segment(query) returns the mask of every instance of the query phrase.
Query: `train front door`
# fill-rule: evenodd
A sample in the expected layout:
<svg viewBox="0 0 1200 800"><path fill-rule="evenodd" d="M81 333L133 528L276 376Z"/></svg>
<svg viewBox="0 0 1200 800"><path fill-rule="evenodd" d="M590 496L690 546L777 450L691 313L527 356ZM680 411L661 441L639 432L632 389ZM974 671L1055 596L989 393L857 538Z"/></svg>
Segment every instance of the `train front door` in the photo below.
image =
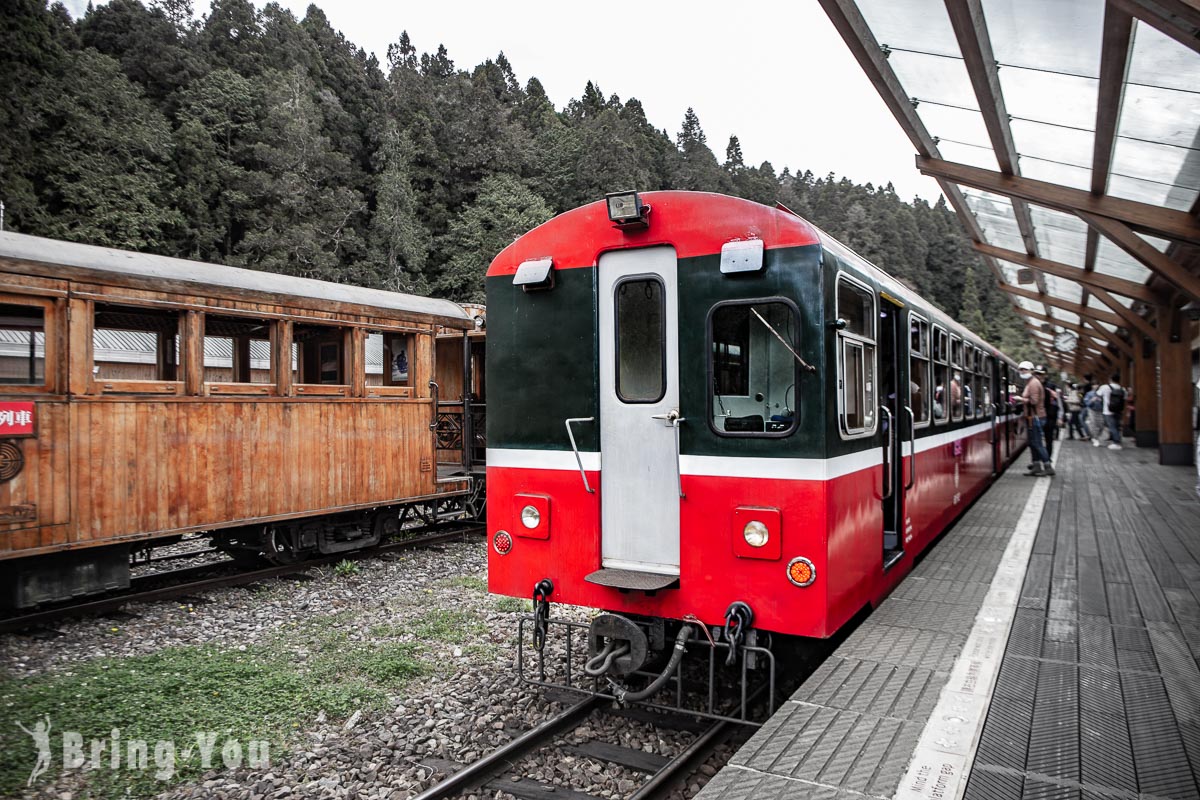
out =
<svg viewBox="0 0 1200 800"><path fill-rule="evenodd" d="M668 246L605 253L598 264L600 368L601 505L602 571L593 582L630 588L648 588L654 581L623 573L649 573L661 576L679 576L680 501L676 427L685 421L679 418L677 267L675 250ZM658 581L665 587L671 579Z"/></svg>
<svg viewBox="0 0 1200 800"><path fill-rule="evenodd" d="M881 492L883 516L883 563L885 569L896 563L903 554L903 539L906 522L904 496L908 487L904 484L903 451L904 442L910 441L912 420L908 408L911 402L907 352L902 353L909 340L901 326L902 307L885 294L880 293L879 346L878 350L880 385L879 397L883 398L880 428L882 432L882 481Z"/></svg>

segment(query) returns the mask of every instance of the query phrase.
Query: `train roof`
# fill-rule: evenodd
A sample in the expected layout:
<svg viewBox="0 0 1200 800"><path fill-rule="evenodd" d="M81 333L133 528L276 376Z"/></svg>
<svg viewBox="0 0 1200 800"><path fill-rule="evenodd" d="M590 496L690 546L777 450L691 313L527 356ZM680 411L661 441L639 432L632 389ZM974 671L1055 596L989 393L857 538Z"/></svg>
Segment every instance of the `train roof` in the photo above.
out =
<svg viewBox="0 0 1200 800"><path fill-rule="evenodd" d="M553 256L555 269L595 267L602 252L612 249L672 244L680 258L719 253L723 244L737 239L762 239L766 250L818 244L869 274L891 295L927 313L935 312L941 317L935 321L957 334L980 341L1008 361L1013 360L883 270L824 231L783 206L771 207L745 199L714 193L672 190L640 193L641 201L650 206L650 226L642 231L617 230L609 219L605 201L598 201L558 215L513 242L492 261L487 276L513 275L522 262ZM673 231L672 241L665 241L659 232L665 219ZM570 237L561 236L566 225L573 229Z"/></svg>
<svg viewBox="0 0 1200 800"><path fill-rule="evenodd" d="M273 273L0 231L0 262L16 263L21 271L46 277L131 286L137 288L189 294L234 296L239 299L324 310L333 306L352 313L363 313L375 316L417 318L460 329L474 328L474 323L459 305L450 301Z"/></svg>

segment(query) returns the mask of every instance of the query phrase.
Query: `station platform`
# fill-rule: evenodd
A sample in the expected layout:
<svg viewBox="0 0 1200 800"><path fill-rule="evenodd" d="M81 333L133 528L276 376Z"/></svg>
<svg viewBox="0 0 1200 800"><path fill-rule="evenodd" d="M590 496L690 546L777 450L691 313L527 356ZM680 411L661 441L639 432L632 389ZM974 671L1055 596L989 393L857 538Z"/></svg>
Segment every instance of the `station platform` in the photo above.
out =
<svg viewBox="0 0 1200 800"><path fill-rule="evenodd" d="M1158 466L1156 450L1093 448L1089 442L1065 441L1057 445L1056 478L1026 478L1024 458L1010 469L929 552L903 584L853 632L697 796L702 800L840 798L918 798L984 800L1019 798L1200 798L1200 511L1194 468Z"/></svg>

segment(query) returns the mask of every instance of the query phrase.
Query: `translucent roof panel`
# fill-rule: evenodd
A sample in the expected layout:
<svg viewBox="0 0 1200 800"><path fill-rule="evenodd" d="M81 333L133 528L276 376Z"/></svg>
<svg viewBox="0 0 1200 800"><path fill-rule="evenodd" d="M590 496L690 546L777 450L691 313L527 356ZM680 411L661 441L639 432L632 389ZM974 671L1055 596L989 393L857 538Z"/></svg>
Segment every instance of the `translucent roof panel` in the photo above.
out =
<svg viewBox="0 0 1200 800"><path fill-rule="evenodd" d="M940 0L907 0L903 3L898 3L893 0L858 0L857 4L879 44L883 45L958 57L960 52L944 3Z"/></svg>
<svg viewBox="0 0 1200 800"><path fill-rule="evenodd" d="M1188 148L1129 139L1119 137L1114 150L1112 172L1123 176L1177 186L1194 191L1200 190L1200 151L1193 151Z"/></svg>
<svg viewBox="0 0 1200 800"><path fill-rule="evenodd" d="M1024 252L1024 244L1013 211L1011 201L1006 197L981 191L964 189L963 193L970 209L975 215L986 236L989 243L1002 248Z"/></svg>
<svg viewBox="0 0 1200 800"><path fill-rule="evenodd" d="M1200 56L1193 50L1148 25L1137 21L1134 33L1134 41L1127 79L1130 83L1177 89L1194 93L1200 85Z"/></svg>
<svg viewBox="0 0 1200 800"><path fill-rule="evenodd" d="M1123 100L1118 132L1121 136L1183 147L1195 147L1196 128L1200 123L1200 95L1195 91L1189 91L1136 84L1127 84ZM1196 79L1200 87L1200 75ZM1200 54L1195 59L1200 62Z"/></svg>
<svg viewBox="0 0 1200 800"><path fill-rule="evenodd" d="M1087 130L1094 129L1096 114L1098 83L1096 79L1003 66L998 72L1007 111L1013 117Z"/></svg>
<svg viewBox="0 0 1200 800"><path fill-rule="evenodd" d="M953 141L944 140L938 142L938 151L944 160L963 164L993 171L999 171L999 166L994 151L990 146L982 147L960 144Z"/></svg>
<svg viewBox="0 0 1200 800"><path fill-rule="evenodd" d="M1082 287L1078 283L1046 274L1045 281L1047 291L1051 296L1069 301L1075 303L1081 302L1082 298Z"/></svg>
<svg viewBox="0 0 1200 800"><path fill-rule="evenodd" d="M919 115L930 134L942 140L951 140L957 143L992 149L982 114L978 111L927 103L921 103L918 108Z"/></svg>
<svg viewBox="0 0 1200 800"><path fill-rule="evenodd" d="M1021 174L1026 177L1083 190L1089 190L1091 182L1091 169L1028 157L1022 157L1019 163Z"/></svg>
<svg viewBox="0 0 1200 800"><path fill-rule="evenodd" d="M1024 310L1043 315L1046 315L1046 308L1042 303L1022 297L1014 296L1018 306Z"/></svg>
<svg viewBox="0 0 1200 800"><path fill-rule="evenodd" d="M1087 225L1075 215L1047 209L1036 205L1030 205L1030 212L1040 255L1045 258L1065 264L1081 268L1085 265L1086 255Z"/></svg>
<svg viewBox="0 0 1200 800"><path fill-rule="evenodd" d="M1110 176L1107 194L1122 198L1178 210L1188 210L1195 201L1197 194L1196 190L1114 174Z"/></svg>
<svg viewBox="0 0 1200 800"><path fill-rule="evenodd" d="M1093 77L1098 77L1104 5L1104 0L983 0L984 13L994 54L999 63Z"/></svg>
<svg viewBox="0 0 1200 800"><path fill-rule="evenodd" d="M964 63L961 59L930 55L915 52L895 51L890 54L888 61L899 80L905 92L910 98L978 110L978 103Z"/></svg>
<svg viewBox="0 0 1200 800"><path fill-rule="evenodd" d="M1056 318L1068 323L1076 325L1080 325L1080 317L1073 312L1060 309L1054 309L1054 315Z"/></svg>
<svg viewBox="0 0 1200 800"><path fill-rule="evenodd" d="M1100 237L1099 242L1095 267L1096 272L1137 282L1144 283L1151 274L1149 270L1114 244L1106 237Z"/></svg>
<svg viewBox="0 0 1200 800"><path fill-rule="evenodd" d="M1017 152L1021 155L1069 164L1090 169L1092 151L1094 150L1094 133L1089 130L1085 131L1051 124L1015 119L1010 122L1010 127Z"/></svg>

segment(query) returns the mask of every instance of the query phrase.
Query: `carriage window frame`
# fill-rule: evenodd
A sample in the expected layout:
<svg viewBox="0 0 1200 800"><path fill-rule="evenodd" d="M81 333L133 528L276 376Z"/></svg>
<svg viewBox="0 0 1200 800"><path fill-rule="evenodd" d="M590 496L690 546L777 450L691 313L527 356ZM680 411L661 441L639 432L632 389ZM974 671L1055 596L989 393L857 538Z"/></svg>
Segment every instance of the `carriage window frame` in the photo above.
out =
<svg viewBox="0 0 1200 800"><path fill-rule="evenodd" d="M993 358L991 354L981 353L981 362L980 385L981 391L979 407L982 416L989 417L992 413L992 407L995 403L993 396Z"/></svg>
<svg viewBox="0 0 1200 800"><path fill-rule="evenodd" d="M837 331L835 351L837 370L837 400L839 437L846 441L873 437L876 433L879 425L877 359L878 335L878 298L875 290L865 283L839 270L835 282L835 318L842 319L840 297L843 283L863 292L870 298L870 309L867 316L870 321L870 336L851 331L848 327ZM847 424L846 403L846 352L848 347L861 347L863 371L861 378L859 399L862 405L864 421L867 417L868 397L871 405L869 414L870 424L859 428L852 428Z"/></svg>
<svg viewBox="0 0 1200 800"><path fill-rule="evenodd" d="M927 384L924 388L924 395L922 399L922 409L925 413L922 421L913 420L913 427L917 429L928 428L933 422L932 401L934 384L933 377L933 356L931 340L932 327L930 321L925 317L910 310L909 315L909 407L915 409L912 399L913 361L923 361L927 370L926 374ZM920 350L914 351L912 347L912 329L914 325L920 325L919 341Z"/></svg>
<svg viewBox="0 0 1200 800"><path fill-rule="evenodd" d="M780 431L728 431L718 428L714 423L714 387L715 377L713 351L714 341L714 317L721 308L743 305L751 306L775 303L785 305L792 316L794 327L792 346L799 353L802 318L798 305L790 299L782 296L763 297L721 301L710 307L706 317L706 334L705 339L707 371L706 384L706 415L709 429L719 437L739 439L751 438L781 439L794 435L799 428L802 414L800 399L801 365L792 357L793 392L794 402L792 425L788 428ZM750 369L750 350L747 346L747 369ZM748 393L739 397L750 397ZM764 428L767 421L764 416ZM749 393L749 382L746 387Z"/></svg>
<svg viewBox="0 0 1200 800"><path fill-rule="evenodd" d="M948 394L948 386L950 374L950 354L949 333L945 328L935 323L931 325L931 361L933 372L933 382L934 390L931 399L931 417L934 425L940 426L947 424L950 420L950 408ZM937 407L935 403L938 381L938 366L944 369L942 415L936 413Z"/></svg>
<svg viewBox="0 0 1200 800"><path fill-rule="evenodd" d="M295 363L292 386L295 394L306 395L350 396L352 384L352 368L353 332L355 328L340 321L314 318L292 320L290 351L280 363L278 369L291 372ZM322 337L317 342L300 341L296 335L298 328L326 328L337 332L337 337ZM337 357L338 382L328 383L320 380L331 348L337 348L333 355ZM316 375L308 374L305 366L306 348L316 345L315 355ZM314 378L318 380L304 380Z"/></svg>
<svg viewBox="0 0 1200 800"><path fill-rule="evenodd" d="M964 368L963 361L964 343L961 337L952 333L950 337L950 358L949 376L950 382L947 388L946 396L950 406L950 418L952 422L961 422L964 418L964 409L965 405L963 395ZM959 377L959 400L956 407L953 397L953 392L949 389L953 385L956 369Z"/></svg>
<svg viewBox="0 0 1200 800"><path fill-rule="evenodd" d="M626 405L653 405L662 401L666 395L668 386L667 365L668 356L666 337L667 289L661 276L653 274L625 275L613 285L612 293L613 313L613 363L614 393L618 401ZM656 397L648 398L629 399L622 393L621 386L621 315L618 306L621 288L628 283L654 282L659 288L659 329L658 333L659 349L659 392Z"/></svg>
<svg viewBox="0 0 1200 800"><path fill-rule="evenodd" d="M975 394L975 380L976 350L973 344L963 339L963 365L962 370L963 382L962 389L963 419L974 419L976 415ZM970 403L968 406L968 398L970 398Z"/></svg>
<svg viewBox="0 0 1200 800"><path fill-rule="evenodd" d="M189 332L186 320L187 309L174 305L141 303L121 298L111 300L97 300L92 304L88 330L89 354L88 365L89 393L108 394L180 395L185 391L187 374L191 367L188 343ZM160 315L164 317L174 317L176 349L173 366L174 378L157 377L162 372L156 372L156 378L105 378L98 375L100 364L96 363L95 338L97 330L140 332L135 328L97 326L97 315L110 309L128 309L134 314ZM168 362L164 361L155 365L156 370L161 370ZM163 347L160 342L155 347Z"/></svg>
<svg viewBox="0 0 1200 800"><path fill-rule="evenodd" d="M280 323L278 319L238 313L229 309L212 308L204 310L201 322L201 340L199 348L201 379L208 395L253 395L274 396L278 395L278 378L277 351ZM208 327L210 317L243 320L247 322L260 322L268 327L269 333L267 340L270 356L267 379L263 381L238 381L236 367L232 371L232 381L212 381L207 379L207 347L209 338L228 338L233 340L236 349L236 340L232 337L210 334ZM247 363L247 370L252 376L253 368Z"/></svg>
<svg viewBox="0 0 1200 800"><path fill-rule="evenodd" d="M0 394L56 394L59 359L57 330L59 322L55 300L43 297L15 294L0 294L0 304L36 308L41 309L42 319L42 381L38 383L0 383ZM36 356L36 331L32 331L31 342Z"/></svg>

